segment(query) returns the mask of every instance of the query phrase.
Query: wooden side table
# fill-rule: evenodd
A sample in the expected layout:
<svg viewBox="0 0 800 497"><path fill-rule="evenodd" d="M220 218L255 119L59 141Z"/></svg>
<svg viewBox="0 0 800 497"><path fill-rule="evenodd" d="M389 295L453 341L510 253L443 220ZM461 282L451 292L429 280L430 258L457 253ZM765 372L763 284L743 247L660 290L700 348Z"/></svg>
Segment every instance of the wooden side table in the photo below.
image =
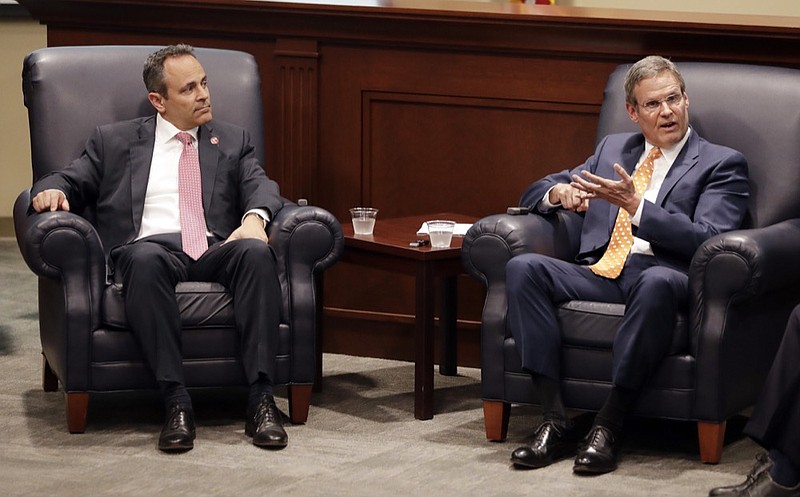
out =
<svg viewBox="0 0 800 497"><path fill-rule="evenodd" d="M435 219L449 219L461 223L473 223L477 218L453 213L440 213L389 219L378 218L373 235L354 235L352 223L342 223L345 241L345 248L341 261L410 275L416 277L415 311L415 419L433 419L434 313L436 279L442 279L442 307L440 313L440 322L444 331L443 355L440 365L440 373L446 375L457 375L457 276L464 273L460 253L462 238L454 236L449 248L412 247L408 244L417 239L429 239L415 234L424 221Z"/></svg>

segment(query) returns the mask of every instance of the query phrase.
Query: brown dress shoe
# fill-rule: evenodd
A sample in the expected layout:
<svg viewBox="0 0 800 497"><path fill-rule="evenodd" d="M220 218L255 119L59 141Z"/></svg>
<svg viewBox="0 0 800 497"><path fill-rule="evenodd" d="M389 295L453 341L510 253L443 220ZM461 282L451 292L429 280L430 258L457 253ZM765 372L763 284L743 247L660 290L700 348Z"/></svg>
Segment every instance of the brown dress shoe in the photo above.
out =
<svg viewBox="0 0 800 497"><path fill-rule="evenodd" d="M253 444L260 447L271 448L285 448L288 444L288 436L283 427L283 415L278 408L272 396L264 396L260 401L254 411L248 413L246 421L245 431L246 435L253 438Z"/></svg>

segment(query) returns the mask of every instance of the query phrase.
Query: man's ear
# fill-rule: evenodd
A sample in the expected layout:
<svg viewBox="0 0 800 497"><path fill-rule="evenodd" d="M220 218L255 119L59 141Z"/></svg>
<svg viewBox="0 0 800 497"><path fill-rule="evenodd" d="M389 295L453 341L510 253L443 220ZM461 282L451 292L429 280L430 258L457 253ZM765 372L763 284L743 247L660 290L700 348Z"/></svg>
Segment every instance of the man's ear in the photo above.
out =
<svg viewBox="0 0 800 497"><path fill-rule="evenodd" d="M627 102L626 103L626 109L630 119L635 123L639 124L638 123L639 117L638 119L638 114L636 111L635 106Z"/></svg>
<svg viewBox="0 0 800 497"><path fill-rule="evenodd" d="M164 97L160 94L156 92L148 92L148 99L153 107L160 113L163 113L164 109L163 101Z"/></svg>

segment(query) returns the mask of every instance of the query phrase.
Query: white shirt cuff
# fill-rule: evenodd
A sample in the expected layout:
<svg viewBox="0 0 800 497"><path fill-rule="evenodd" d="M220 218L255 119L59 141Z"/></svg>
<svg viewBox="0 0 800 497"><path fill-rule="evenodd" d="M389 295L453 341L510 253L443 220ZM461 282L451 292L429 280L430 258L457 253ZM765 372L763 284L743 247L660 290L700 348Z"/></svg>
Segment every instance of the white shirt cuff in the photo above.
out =
<svg viewBox="0 0 800 497"><path fill-rule="evenodd" d="M631 218L631 224L636 226L638 227L640 223L643 211L644 205L646 201L643 197L635 213Z"/></svg>
<svg viewBox="0 0 800 497"><path fill-rule="evenodd" d="M554 186L547 190L547 191L544 195L539 205L540 209L546 211L561 207L561 203L554 204L549 201L549 195L551 191L556 186Z"/></svg>

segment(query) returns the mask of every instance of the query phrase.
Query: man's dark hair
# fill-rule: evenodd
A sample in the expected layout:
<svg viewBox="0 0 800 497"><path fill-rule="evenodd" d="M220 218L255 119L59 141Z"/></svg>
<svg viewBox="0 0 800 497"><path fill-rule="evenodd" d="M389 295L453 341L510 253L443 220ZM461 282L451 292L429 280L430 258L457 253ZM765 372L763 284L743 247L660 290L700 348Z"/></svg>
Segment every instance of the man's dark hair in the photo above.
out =
<svg viewBox="0 0 800 497"><path fill-rule="evenodd" d="M194 48L187 44L178 44L168 46L150 54L145 62L143 70L143 79L148 92L155 92L167 99L167 91L164 73L164 63L167 58L186 55L194 56Z"/></svg>

